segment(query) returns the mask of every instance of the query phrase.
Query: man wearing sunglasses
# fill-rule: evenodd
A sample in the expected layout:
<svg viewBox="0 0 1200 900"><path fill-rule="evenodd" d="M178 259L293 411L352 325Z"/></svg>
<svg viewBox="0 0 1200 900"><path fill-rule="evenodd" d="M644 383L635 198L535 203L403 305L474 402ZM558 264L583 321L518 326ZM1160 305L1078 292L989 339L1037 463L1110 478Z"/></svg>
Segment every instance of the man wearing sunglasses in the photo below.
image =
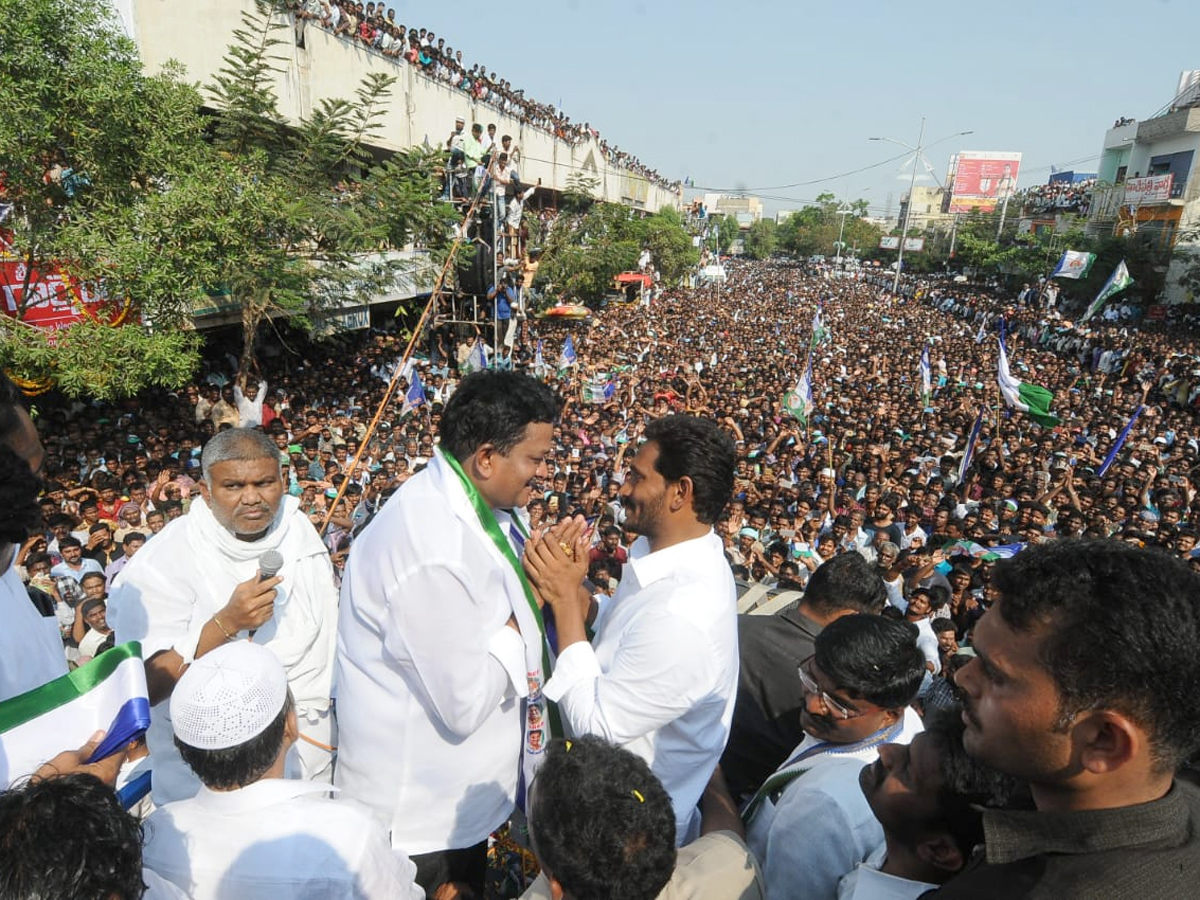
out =
<svg viewBox="0 0 1200 900"><path fill-rule="evenodd" d="M742 815L747 825L747 842L762 866L769 900L836 900L838 880L868 856L884 837L858 785L861 767L878 759L878 748L885 743L907 744L921 729L919 717L909 706L922 682L926 662L916 643L916 628L909 623L858 613L830 622L815 639L815 654L801 664L798 674L805 698L799 715L805 738L750 800Z"/></svg>

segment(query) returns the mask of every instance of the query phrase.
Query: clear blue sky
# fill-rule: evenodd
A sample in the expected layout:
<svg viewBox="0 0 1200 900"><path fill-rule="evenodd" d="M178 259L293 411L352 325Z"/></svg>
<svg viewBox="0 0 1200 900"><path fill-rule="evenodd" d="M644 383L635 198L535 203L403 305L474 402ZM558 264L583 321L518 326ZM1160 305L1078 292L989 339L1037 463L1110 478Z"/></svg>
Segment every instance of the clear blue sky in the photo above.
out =
<svg viewBox="0 0 1200 900"><path fill-rule="evenodd" d="M1121 115L1147 119L1171 100L1180 70L1200 67L1200 4L1193 0L1148 0L1138 3L1009 0L992 3L941 0L830 2L746 0L720 4L706 0L512 0L507 1L395 4L398 20L446 38L468 64L480 62L542 102L559 103L574 121L589 121L609 139L666 175L715 189L750 189L812 181L871 166L906 151L901 147L867 140L882 135L915 144L924 114L926 144L967 129L975 134L939 143L926 153L941 180L950 154L958 149L1022 151L1021 187L1046 181L1051 165L1094 172L1104 132ZM810 185L756 192L793 201L768 200L768 209L792 208L824 191L865 198L881 213L891 192L893 213L909 184L903 158L863 172Z"/></svg>

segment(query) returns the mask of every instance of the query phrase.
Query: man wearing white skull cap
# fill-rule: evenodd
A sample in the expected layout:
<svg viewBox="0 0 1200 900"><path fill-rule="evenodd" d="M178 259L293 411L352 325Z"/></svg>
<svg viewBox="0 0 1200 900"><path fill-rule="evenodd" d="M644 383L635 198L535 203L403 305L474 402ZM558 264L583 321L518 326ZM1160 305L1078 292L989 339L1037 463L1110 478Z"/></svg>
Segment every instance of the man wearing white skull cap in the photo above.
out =
<svg viewBox="0 0 1200 900"><path fill-rule="evenodd" d="M414 884L415 864L392 847L381 826L352 802L325 799L326 785L284 778L284 758L299 734L295 711L284 668L269 650L245 640L220 646L192 664L178 681L169 703L177 748L202 785L195 797L165 805L145 820L144 864L148 869L177 886L194 900L237 900L309 898L420 900L425 894Z"/></svg>

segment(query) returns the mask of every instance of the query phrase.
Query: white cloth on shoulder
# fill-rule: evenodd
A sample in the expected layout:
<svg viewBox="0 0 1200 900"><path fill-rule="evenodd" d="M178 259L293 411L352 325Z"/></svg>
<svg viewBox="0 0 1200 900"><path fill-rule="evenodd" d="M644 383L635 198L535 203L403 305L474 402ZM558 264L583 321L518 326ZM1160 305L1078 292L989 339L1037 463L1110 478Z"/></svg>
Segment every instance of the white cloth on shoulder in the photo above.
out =
<svg viewBox="0 0 1200 900"><path fill-rule="evenodd" d="M225 606L237 585L257 575L259 558L268 550L277 550L285 559L273 617L252 636L254 641L271 649L287 671L302 734L329 745L333 718L329 715L336 636L337 598L328 552L295 498L285 495L266 535L255 541L241 541L217 522L208 506L200 499L193 501L188 515L169 524L131 560L115 581L108 611L119 642L140 640L145 660L161 651L174 649L186 664L192 663L204 625ZM153 707L148 743L155 760L154 794L157 805L194 795L199 783L183 763L173 745L168 703L162 702ZM331 754L303 740L296 745L304 775L330 780Z"/></svg>

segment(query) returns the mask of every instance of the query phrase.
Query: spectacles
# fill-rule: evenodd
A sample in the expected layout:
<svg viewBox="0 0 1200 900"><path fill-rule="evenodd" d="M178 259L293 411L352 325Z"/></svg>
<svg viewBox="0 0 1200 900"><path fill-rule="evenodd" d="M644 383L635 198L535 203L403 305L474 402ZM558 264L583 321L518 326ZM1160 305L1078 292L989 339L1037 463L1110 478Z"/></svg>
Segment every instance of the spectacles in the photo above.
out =
<svg viewBox="0 0 1200 900"><path fill-rule="evenodd" d="M845 720L857 717L862 713L849 708L826 692L822 690L807 670L812 657L808 657L799 667L798 672L802 686L807 693L816 695L827 711Z"/></svg>

